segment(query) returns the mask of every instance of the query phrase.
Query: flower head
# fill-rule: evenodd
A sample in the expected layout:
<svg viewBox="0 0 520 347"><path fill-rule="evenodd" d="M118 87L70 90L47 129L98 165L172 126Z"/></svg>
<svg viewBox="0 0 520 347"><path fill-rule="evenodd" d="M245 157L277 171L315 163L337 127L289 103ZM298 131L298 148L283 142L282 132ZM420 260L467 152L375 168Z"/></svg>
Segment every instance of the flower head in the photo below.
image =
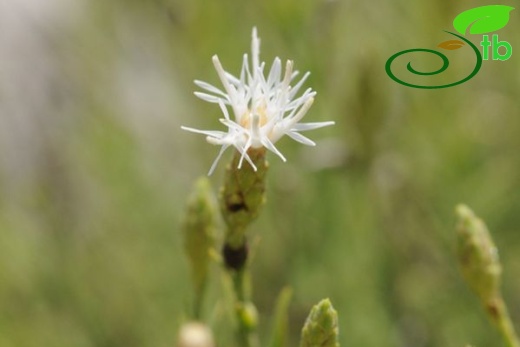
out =
<svg viewBox="0 0 520 347"><path fill-rule="evenodd" d="M224 151L231 146L235 147L242 155L237 168L241 168L244 159L256 170L255 166L248 154L249 149L267 148L285 161L285 157L274 145L284 134L305 145L315 146L314 142L299 133L335 124L331 121L308 123L299 123L313 103L316 92L309 88L300 95L296 96L310 73L308 71L294 86L290 85L298 75L298 71L293 71L293 61L287 61L283 76L281 59L276 57L267 76L264 76L265 63L259 61L260 41L255 27L252 29L251 68L249 64L248 55L244 54L240 76L236 77L225 71L216 54L212 58L215 68L222 83L224 91L203 81L195 80L195 84L206 92L195 92L195 95L205 101L218 104L224 117L219 121L227 127L227 131L202 130L186 127L180 127L185 130L206 135L209 143L222 146L220 152L210 168L209 175L213 172ZM230 117L228 108L232 111L234 117Z"/></svg>

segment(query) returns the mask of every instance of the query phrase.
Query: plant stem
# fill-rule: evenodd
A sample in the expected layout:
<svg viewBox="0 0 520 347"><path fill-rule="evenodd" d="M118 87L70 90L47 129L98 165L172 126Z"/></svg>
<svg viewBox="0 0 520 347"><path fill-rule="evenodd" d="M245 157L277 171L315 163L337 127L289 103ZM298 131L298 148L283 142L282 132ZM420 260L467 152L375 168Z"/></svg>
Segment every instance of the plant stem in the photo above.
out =
<svg viewBox="0 0 520 347"><path fill-rule="evenodd" d="M229 275L232 281L233 298L234 298L233 308L236 314L237 330L237 334L238 342L240 347L259 347L259 341L256 334L257 322L257 312L255 306L250 300L249 288L250 288L248 268L247 264L248 250L247 243L242 244L237 250L228 244L225 244L222 252L226 271Z"/></svg>
<svg viewBox="0 0 520 347"><path fill-rule="evenodd" d="M505 342L508 347L520 347L520 343L518 337L516 333L509 314L505 303L502 297L498 296L497 298L491 300L487 303L486 308L488 314L490 318L496 325L503 337Z"/></svg>
<svg viewBox="0 0 520 347"><path fill-rule="evenodd" d="M247 270L244 268L237 271L233 271L232 275L234 292L235 292L235 310L238 323L238 338L240 342L240 346L249 347L259 347L259 342L256 332L257 324L256 309L250 300L249 302L247 290L248 284L247 285L248 277Z"/></svg>
<svg viewBox="0 0 520 347"><path fill-rule="evenodd" d="M257 325L257 311L249 296L248 248L246 234L247 228L257 217L265 201L265 181L268 165L265 159L265 148L248 150L247 154L250 160L241 167L243 155L237 151L232 160L231 164L227 167L223 186L220 193L220 206L223 218L227 226L222 253L225 267L232 279L235 303L234 308L238 323L237 331L239 347L259 347L259 340L256 333Z"/></svg>

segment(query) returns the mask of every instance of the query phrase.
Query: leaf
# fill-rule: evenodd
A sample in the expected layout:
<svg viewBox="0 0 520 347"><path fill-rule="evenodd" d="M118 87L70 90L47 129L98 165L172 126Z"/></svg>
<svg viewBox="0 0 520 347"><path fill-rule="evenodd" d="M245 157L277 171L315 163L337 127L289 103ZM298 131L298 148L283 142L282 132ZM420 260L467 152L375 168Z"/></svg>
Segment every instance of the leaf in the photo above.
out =
<svg viewBox="0 0 520 347"><path fill-rule="evenodd" d="M288 287L284 287L280 293L276 301L272 331L271 341L269 345L271 347L282 347L287 345L288 323L288 312L290 301L292 297L292 289Z"/></svg>
<svg viewBox="0 0 520 347"><path fill-rule="evenodd" d="M461 48L464 44L465 43L459 40L448 40L438 44L438 47L449 50L455 50Z"/></svg>
<svg viewBox="0 0 520 347"><path fill-rule="evenodd" d="M453 25L456 30L464 36L469 27L469 34L483 34L498 30L506 26L509 20L509 12L515 8L503 5L487 5L467 10L459 14L454 20Z"/></svg>

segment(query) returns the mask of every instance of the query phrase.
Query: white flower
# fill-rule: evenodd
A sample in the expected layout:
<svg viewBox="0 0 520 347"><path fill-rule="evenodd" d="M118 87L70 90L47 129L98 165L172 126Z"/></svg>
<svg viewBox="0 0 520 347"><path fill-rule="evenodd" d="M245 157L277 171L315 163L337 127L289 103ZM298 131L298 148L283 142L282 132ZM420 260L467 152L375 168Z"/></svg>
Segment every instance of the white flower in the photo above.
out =
<svg viewBox="0 0 520 347"><path fill-rule="evenodd" d="M334 124L334 121L309 123L299 123L313 103L316 92L309 88L296 98L296 95L309 75L308 71L292 88L290 84L296 77L299 71L293 71L293 61L287 61L284 75L282 76L281 60L276 56L267 78L264 75L265 63L259 60L260 41L257 35L256 27L252 29L252 65L250 70L247 53L243 57L243 62L239 78L225 72L216 54L212 59L216 70L224 87L223 91L203 81L195 80L196 85L208 92L195 92L196 96L208 102L218 104L224 116L220 121L228 128L226 132L222 131L200 130L187 127L180 127L185 130L206 135L209 143L222 146L220 152L210 168L209 175L211 175L225 150L231 146L235 147L242 155L237 168L241 168L244 158L256 172L256 167L246 152L251 148L259 148L264 147L278 155L285 162L285 157L274 145L284 134L305 145L315 146L314 142L298 132L311 130ZM232 110L234 118L229 117L228 106Z"/></svg>

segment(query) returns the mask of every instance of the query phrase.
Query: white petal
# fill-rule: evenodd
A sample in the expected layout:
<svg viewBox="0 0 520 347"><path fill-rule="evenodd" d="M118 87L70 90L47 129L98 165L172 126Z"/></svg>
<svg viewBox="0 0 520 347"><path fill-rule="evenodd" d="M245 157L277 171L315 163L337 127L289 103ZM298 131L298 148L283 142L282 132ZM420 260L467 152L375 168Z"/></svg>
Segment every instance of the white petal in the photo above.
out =
<svg viewBox="0 0 520 347"><path fill-rule="evenodd" d="M206 82L198 80L195 80L194 83L201 88L213 93L220 95L226 98L229 97L223 91L212 85Z"/></svg>
<svg viewBox="0 0 520 347"><path fill-rule="evenodd" d="M200 92L194 92L195 96L205 101L212 103L219 103L219 100L221 100L225 103L229 104L229 101L225 99L220 98L212 95Z"/></svg>
<svg viewBox="0 0 520 347"><path fill-rule="evenodd" d="M252 54L252 63L253 77L254 79L257 73L257 69L259 66L260 41L260 40L257 35L257 31L256 27L253 27L252 34L252 44L251 48Z"/></svg>
<svg viewBox="0 0 520 347"><path fill-rule="evenodd" d="M280 80L281 68L281 63L280 58L276 57L271 68L267 82L267 87L271 87Z"/></svg>
<svg viewBox="0 0 520 347"><path fill-rule="evenodd" d="M288 118L284 119L284 122L287 128L292 128L292 126L301 120L311 106L314 100L311 96L305 103L292 118Z"/></svg>
<svg viewBox="0 0 520 347"><path fill-rule="evenodd" d="M239 146L240 145L235 145L235 147L242 155L241 162L243 157L245 157L246 160L251 166L255 172L257 171L257 167L256 167L247 153L247 149L245 149ZM241 163L240 161L238 168L240 169L241 167Z"/></svg>
<svg viewBox="0 0 520 347"><path fill-rule="evenodd" d="M212 59L213 61L214 66L221 81L229 97L231 104L235 104L236 102L236 91L233 87L229 82L226 73L221 64L219 60L217 55L214 55Z"/></svg>
<svg viewBox="0 0 520 347"><path fill-rule="evenodd" d="M296 94L300 88L306 80L310 74L310 72L306 72L304 75L297 84L292 87L289 94L289 99L292 99Z"/></svg>
<svg viewBox="0 0 520 347"><path fill-rule="evenodd" d="M312 130L320 128L327 126L333 125L336 123L333 121L327 121L325 122L305 123L299 123L294 125L290 130L291 131L305 131Z"/></svg>
<svg viewBox="0 0 520 347"><path fill-rule="evenodd" d="M227 72L225 72L225 75L228 79L233 85L237 86L237 87L242 85L240 80L238 78L231 74Z"/></svg>
<svg viewBox="0 0 520 347"><path fill-rule="evenodd" d="M243 57L243 61L240 76L240 83L243 88L245 88L246 84L245 77L246 79L246 74L248 74L248 58L247 54L244 54Z"/></svg>
<svg viewBox="0 0 520 347"><path fill-rule="evenodd" d="M226 136L228 134L226 133L221 131L201 130L193 128L182 126L181 125L181 129L195 133L197 133L213 137L214 138L222 138Z"/></svg>
<svg viewBox="0 0 520 347"><path fill-rule="evenodd" d="M244 127L237 123L232 120L228 119L219 119L220 122L230 128L241 132L245 131Z"/></svg>
<svg viewBox="0 0 520 347"><path fill-rule="evenodd" d="M293 80L299 73L299 71L298 70L294 70L291 76L291 80Z"/></svg>
<svg viewBox="0 0 520 347"><path fill-rule="evenodd" d="M242 154L238 164L238 169L241 169L243 162L244 159L247 155L248 159L249 157L247 153L248 150L251 146L251 138L249 138L244 147L242 150L241 154Z"/></svg>
<svg viewBox="0 0 520 347"><path fill-rule="evenodd" d="M208 176L211 176L215 169L224 152L230 145L231 144L223 144L216 158L212 164L210 169L208 173Z"/></svg>
<svg viewBox="0 0 520 347"><path fill-rule="evenodd" d="M286 133L286 134L294 140L305 145L311 146L315 146L316 145L315 142L314 142L306 137L296 132L290 131Z"/></svg>
<svg viewBox="0 0 520 347"><path fill-rule="evenodd" d="M261 140L262 144L269 150L273 152L279 156L282 160L282 161L286 162L286 158L283 155L274 145L267 137L263 137Z"/></svg>
<svg viewBox="0 0 520 347"><path fill-rule="evenodd" d="M293 61L289 60L286 63L286 67L285 74L283 82L282 89L284 90L288 87L290 83L293 70Z"/></svg>
<svg viewBox="0 0 520 347"><path fill-rule="evenodd" d="M295 108L298 108L299 106L304 104L308 99L313 98L316 94L317 93L310 88L308 88L301 96L291 101L287 106L287 110L291 110Z"/></svg>
<svg viewBox="0 0 520 347"><path fill-rule="evenodd" d="M229 120L230 119L229 114L227 109L222 101L223 100L219 100L218 102L222 112L224 115L225 119Z"/></svg>
<svg viewBox="0 0 520 347"><path fill-rule="evenodd" d="M251 145L255 147L261 143L260 126L260 116L257 114L253 114L251 123L250 136Z"/></svg>

